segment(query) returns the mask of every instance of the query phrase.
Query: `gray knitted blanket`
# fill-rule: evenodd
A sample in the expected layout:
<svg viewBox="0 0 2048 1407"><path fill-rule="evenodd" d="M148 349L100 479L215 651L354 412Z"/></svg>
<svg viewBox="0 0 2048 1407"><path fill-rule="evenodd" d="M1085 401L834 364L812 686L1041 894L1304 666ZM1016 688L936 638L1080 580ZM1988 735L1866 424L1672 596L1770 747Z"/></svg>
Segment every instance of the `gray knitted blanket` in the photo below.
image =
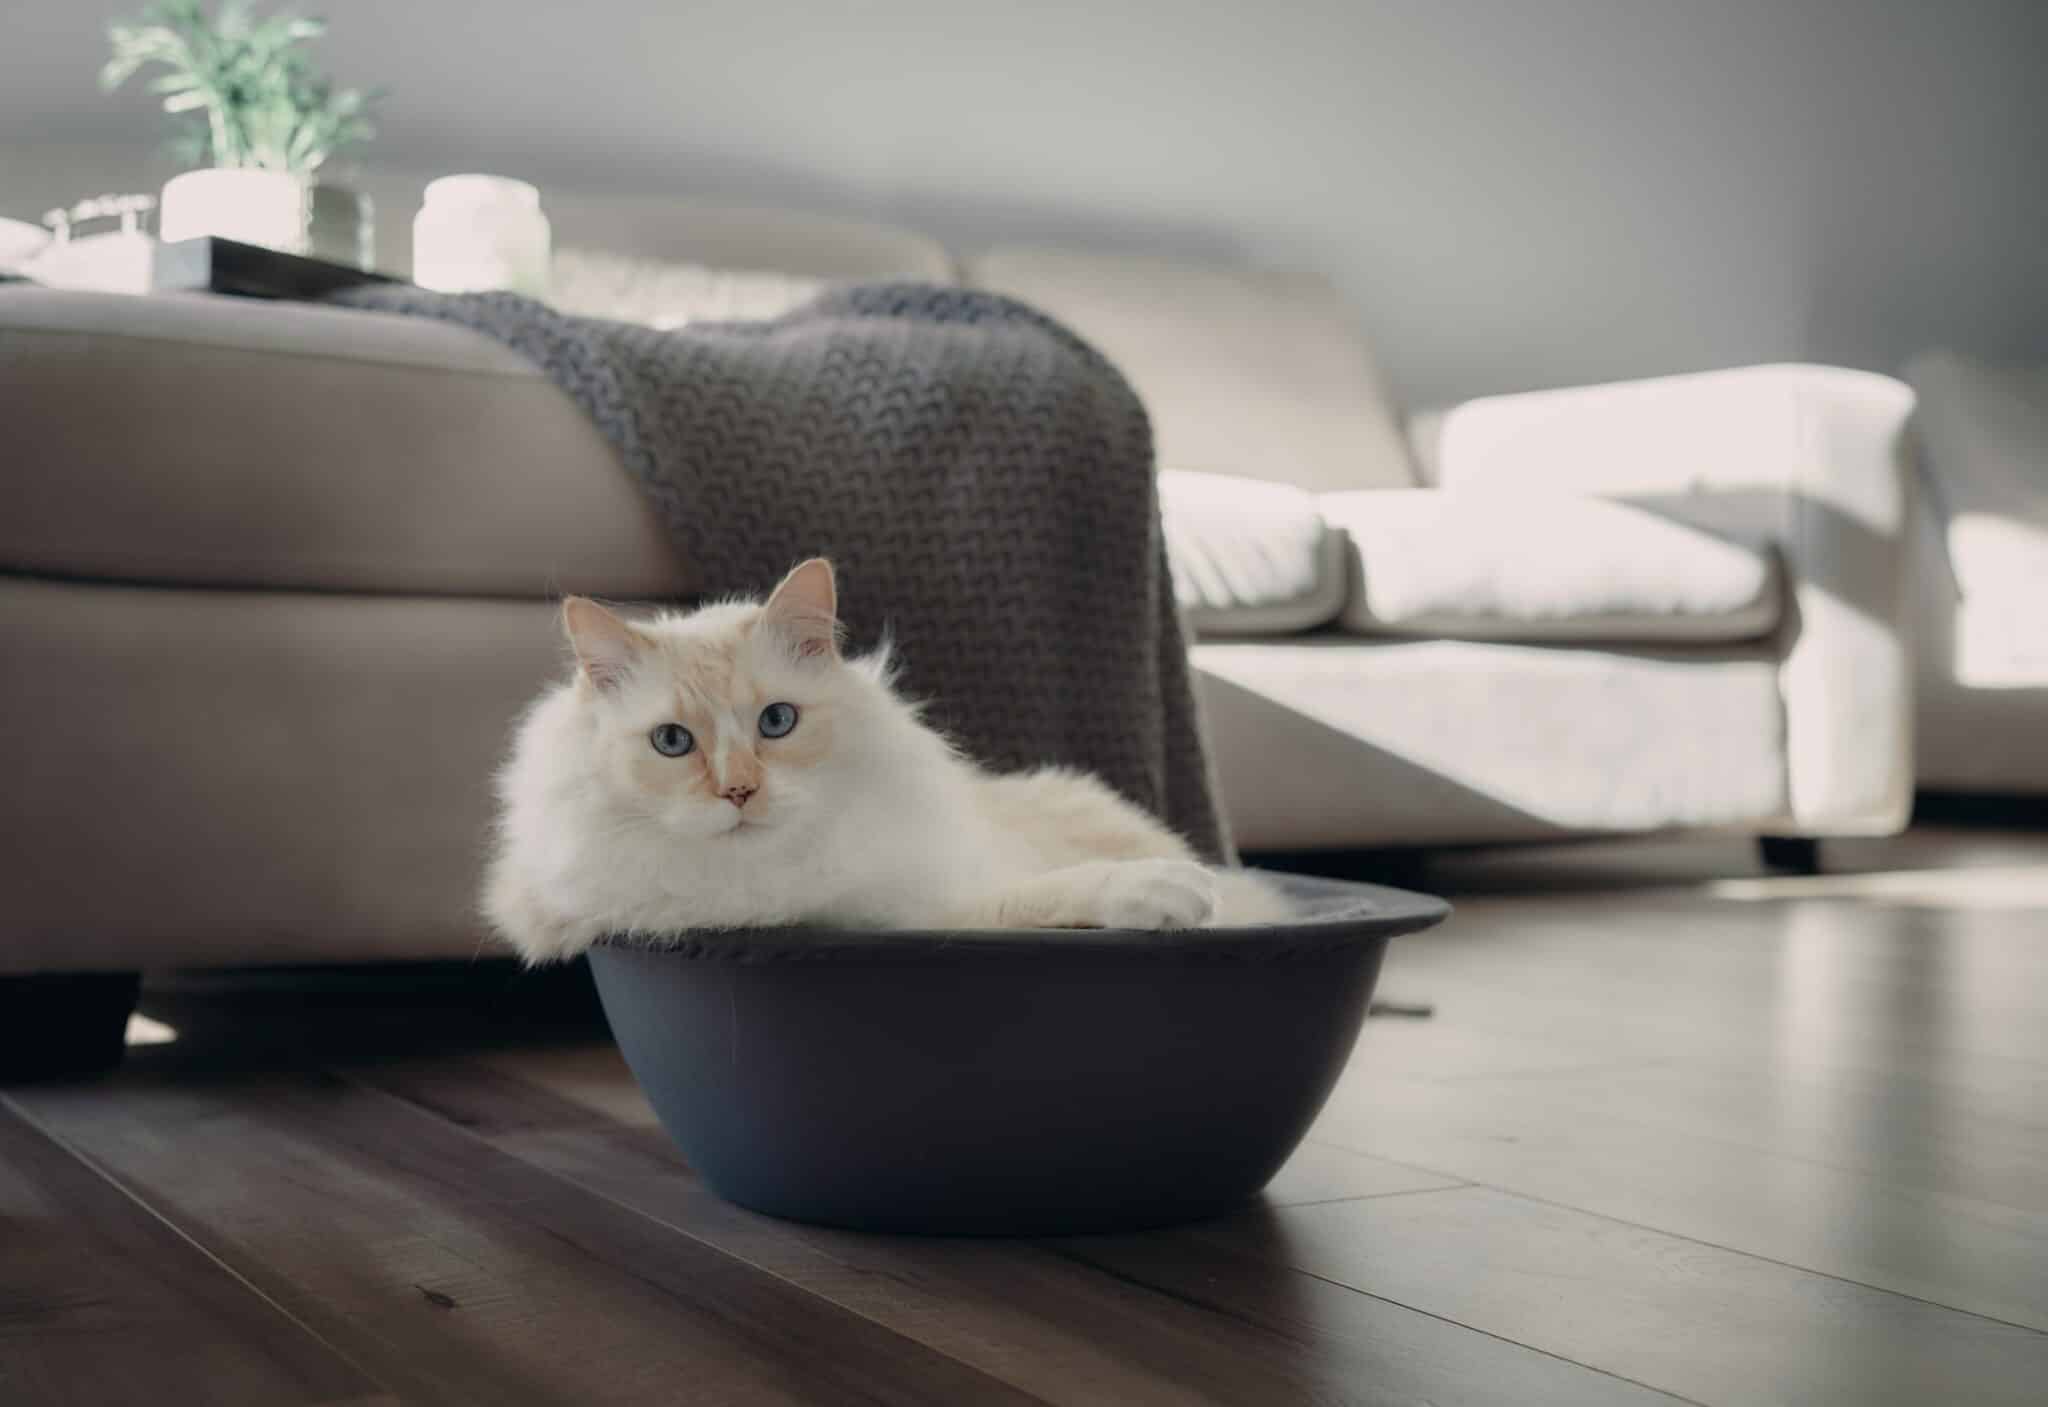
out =
<svg viewBox="0 0 2048 1407"><path fill-rule="evenodd" d="M928 701L928 717L980 761L1001 770L1058 762L1092 770L1217 859L1229 853L1213 798L1159 526L1149 424L1139 401L1111 365L1067 330L1021 304L982 292L912 284L844 287L774 321L692 325L669 331L565 315L514 294L440 295L404 285L356 287L333 297L353 307L444 319L485 334L528 356L588 414L653 501L707 595L761 591L805 555L829 554L842 569L845 623L856 646L893 634L907 693Z"/></svg>

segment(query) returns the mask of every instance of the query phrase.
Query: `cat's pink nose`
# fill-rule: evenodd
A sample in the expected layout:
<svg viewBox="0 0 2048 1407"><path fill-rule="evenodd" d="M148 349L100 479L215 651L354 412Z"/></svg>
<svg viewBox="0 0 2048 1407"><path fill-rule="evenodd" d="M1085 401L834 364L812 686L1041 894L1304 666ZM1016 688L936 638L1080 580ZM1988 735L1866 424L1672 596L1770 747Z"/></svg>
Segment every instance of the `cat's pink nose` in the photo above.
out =
<svg viewBox="0 0 2048 1407"><path fill-rule="evenodd" d="M747 801L756 791L757 787L750 785L735 785L722 788L720 795L737 807L744 807Z"/></svg>

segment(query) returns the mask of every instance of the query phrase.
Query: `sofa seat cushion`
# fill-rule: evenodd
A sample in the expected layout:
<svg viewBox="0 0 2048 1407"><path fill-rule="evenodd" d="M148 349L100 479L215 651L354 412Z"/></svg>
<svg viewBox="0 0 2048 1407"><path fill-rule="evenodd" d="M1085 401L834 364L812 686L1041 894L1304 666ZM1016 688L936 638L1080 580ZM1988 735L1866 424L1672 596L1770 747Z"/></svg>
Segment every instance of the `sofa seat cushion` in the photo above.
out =
<svg viewBox="0 0 2048 1407"><path fill-rule="evenodd" d="M1329 494L1318 499L1323 517L1349 539L1350 584L1341 624L1352 634L1572 643L1695 644L1759 639L1776 629L1782 613L1782 567L1773 551L1624 503L1569 495L1408 490Z"/></svg>
<svg viewBox="0 0 2048 1407"><path fill-rule="evenodd" d="M1159 476L1163 527L1177 600L1194 631L1201 636L1285 635L1311 629L1334 619L1345 602L1346 574L1343 540L1326 526L1312 495L1292 487L1225 475L1167 471Z"/></svg>
<svg viewBox="0 0 2048 1407"><path fill-rule="evenodd" d="M453 325L370 312L199 295L145 297L0 287L0 424L5 424L9 507L0 516L0 571L165 584L541 598L563 591L657 599L696 588L652 509L583 413L519 354Z"/></svg>

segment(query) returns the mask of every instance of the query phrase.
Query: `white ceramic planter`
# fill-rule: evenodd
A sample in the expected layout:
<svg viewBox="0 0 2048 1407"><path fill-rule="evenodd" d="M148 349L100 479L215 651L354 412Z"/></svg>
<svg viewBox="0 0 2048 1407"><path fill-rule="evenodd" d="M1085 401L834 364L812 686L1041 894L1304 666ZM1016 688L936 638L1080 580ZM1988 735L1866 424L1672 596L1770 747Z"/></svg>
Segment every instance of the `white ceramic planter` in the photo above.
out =
<svg viewBox="0 0 2048 1407"><path fill-rule="evenodd" d="M372 264L372 212L369 198L348 189L284 173L256 170L210 169L183 173L166 182L159 207L158 236L166 242L211 235L366 269Z"/></svg>

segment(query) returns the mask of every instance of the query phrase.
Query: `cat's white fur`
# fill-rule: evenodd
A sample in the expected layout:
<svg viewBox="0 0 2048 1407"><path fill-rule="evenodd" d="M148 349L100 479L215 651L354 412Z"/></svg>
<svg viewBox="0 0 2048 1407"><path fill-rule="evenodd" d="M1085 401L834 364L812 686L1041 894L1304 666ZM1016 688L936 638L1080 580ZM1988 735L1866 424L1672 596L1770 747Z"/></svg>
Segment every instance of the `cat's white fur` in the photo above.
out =
<svg viewBox="0 0 2048 1407"><path fill-rule="evenodd" d="M1278 921L1287 911L1282 897L1246 872L1204 868L1183 840L1092 776L1062 768L993 776L961 756L891 690L886 657L845 658L838 649L835 584L829 563L817 558L795 569L765 605L734 602L630 624L586 599L567 602L563 621L579 663L572 678L547 690L525 716L498 784L502 813L483 901L490 924L532 964L567 959L604 934L821 922L876 928L1018 927L1159 929ZM650 736L664 722L688 728L696 746L680 758L661 755ZM761 735L761 710L779 701L798 707L797 726L781 739Z"/></svg>

